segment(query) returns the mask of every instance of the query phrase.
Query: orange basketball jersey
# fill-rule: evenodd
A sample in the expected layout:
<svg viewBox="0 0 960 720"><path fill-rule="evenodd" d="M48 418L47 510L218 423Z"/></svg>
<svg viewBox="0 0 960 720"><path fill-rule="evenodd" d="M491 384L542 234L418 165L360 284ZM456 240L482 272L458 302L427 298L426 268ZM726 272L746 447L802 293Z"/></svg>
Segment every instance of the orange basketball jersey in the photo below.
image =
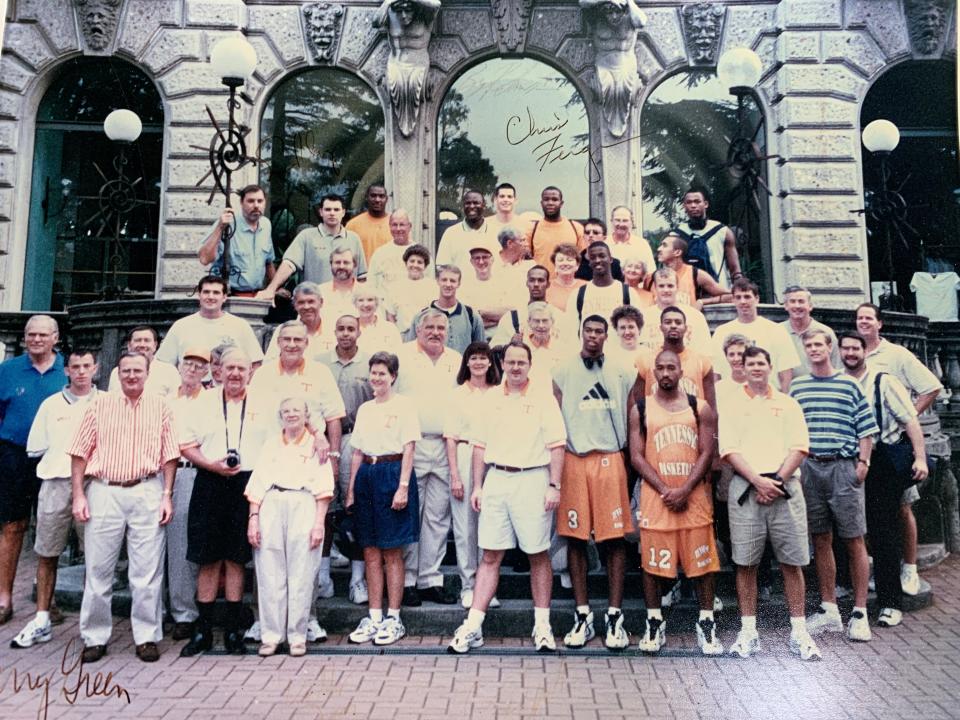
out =
<svg viewBox="0 0 960 720"><path fill-rule="evenodd" d="M692 408L686 405L681 411L671 412L663 408L653 396L647 396L645 405L646 431L644 456L668 488L680 487L685 483L699 455L697 425ZM639 523L640 529L668 530L692 528L712 524L713 518L710 484L702 482L690 493L686 509L679 513L669 510L659 496L647 482L641 486ZM697 400L698 413L706 406L702 400Z"/></svg>

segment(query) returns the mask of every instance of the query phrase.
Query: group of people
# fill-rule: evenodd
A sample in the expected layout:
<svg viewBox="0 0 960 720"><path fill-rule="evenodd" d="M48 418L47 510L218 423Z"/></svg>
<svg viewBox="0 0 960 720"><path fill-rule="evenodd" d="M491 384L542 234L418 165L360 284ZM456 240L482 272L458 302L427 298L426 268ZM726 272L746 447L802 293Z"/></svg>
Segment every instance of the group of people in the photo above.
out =
<svg viewBox="0 0 960 720"><path fill-rule="evenodd" d="M18 649L51 640L57 563L73 522L80 523L87 572L79 622L85 663L102 659L110 639L113 578L121 547L126 543L136 655L156 661L165 607L186 657L212 649L214 624L222 625L227 652L244 654L246 638L258 640L264 657L286 646L293 656L324 636L314 601L334 596L329 562L333 538L350 563L349 600L370 607L349 641L388 645L405 636L400 607L459 601L468 613L448 646L456 654L480 646L506 552L517 547L529 558L535 648L556 649L549 611L555 571L573 588L576 608L563 645L582 648L597 635L587 587L589 544L595 541L605 560L609 589L602 633L607 649L629 647L622 608L629 542L638 542L647 615L639 649L654 654L667 642L664 613L680 571L694 583L700 608L694 632L704 654L724 653L714 619L714 578L720 566L718 539L735 565L742 626L729 651L746 658L757 650L758 571L769 548L781 567L790 615L790 648L804 660L821 656L812 635L844 630L836 601L835 533L848 557L855 602L846 630L852 640L870 640L866 608L870 541L882 627L901 623L902 593L917 593L916 528L909 507L928 472L918 417L936 398L941 384L909 351L880 337L883 313L870 303L856 308L856 331L839 335L812 318L811 293L797 286L784 291L789 320L778 325L758 315L759 288L740 273L732 231L707 218L708 195L695 187L683 197L688 220L665 236L657 249L658 270L648 243L633 234L629 209L613 209L610 236L599 218L580 224L561 215L562 191L550 186L541 193L542 218L528 223L512 215L517 190L504 183L494 193L495 216L486 217L481 193L464 194L464 220L443 233L431 281L429 249L410 242L410 219L402 209L387 213L383 186L370 186L367 212L342 227L343 200L327 195L320 204L321 224L300 232L276 268L262 189L241 190L241 219L224 212L199 252L202 261L220 263L222 228L235 223L229 276L207 275L197 285L199 311L176 321L161 341L153 327L134 327L106 392L96 390L97 352L80 348L58 354L56 322L40 314L26 323L25 354L0 364L0 463L8 480L0 484L0 625L13 616L13 580L24 533L36 504L37 613L11 642ZM295 271L301 274L291 299L298 318L277 326L265 351L248 323L222 309L230 292L272 300ZM804 577L812 542L822 603L814 616L804 618ZM712 302L732 302L738 315L711 334L700 308ZM440 568L452 531L461 595L448 593ZM244 573L252 560L256 577L254 626L244 621Z"/></svg>

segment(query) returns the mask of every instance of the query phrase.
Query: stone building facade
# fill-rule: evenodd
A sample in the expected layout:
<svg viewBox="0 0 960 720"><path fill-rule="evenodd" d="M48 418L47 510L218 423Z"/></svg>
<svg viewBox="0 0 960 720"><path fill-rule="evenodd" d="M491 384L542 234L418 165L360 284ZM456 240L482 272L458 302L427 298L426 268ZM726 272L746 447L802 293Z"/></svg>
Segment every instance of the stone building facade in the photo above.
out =
<svg viewBox="0 0 960 720"><path fill-rule="evenodd" d="M156 296L180 296L198 277L195 252L216 213L206 204L210 189L194 186L208 167L205 151L212 132L205 108L208 103L222 115L225 89L207 61L216 41L241 29L258 53L257 69L244 88L252 103L239 111L256 136L269 93L288 75L309 66L339 67L363 80L380 97L385 117L385 177L393 207L409 208L415 226L429 232L435 224L435 136L440 103L458 75L481 61L498 57L535 57L563 72L585 98L590 122L589 147L601 177L590 189L590 214L604 217L619 203L640 210L641 176L637 136L644 99L663 78L685 67L712 67L724 51L743 46L755 49L764 64L757 95L767 121L768 169L774 288L799 283L812 288L821 307L850 307L869 293L864 219L854 211L863 207L859 108L869 87L886 69L909 59L956 58L956 9L954 0L798 0L692 3L638 0L646 22L597 30L575 0L443 0L418 37L377 22L381 3L364 0L298 2L291 0L8 0L0 70L0 309L20 309L26 251L37 106L61 63L79 55L121 57L142 69L156 85L164 105L163 154ZM256 180L255 168L234 180Z"/></svg>

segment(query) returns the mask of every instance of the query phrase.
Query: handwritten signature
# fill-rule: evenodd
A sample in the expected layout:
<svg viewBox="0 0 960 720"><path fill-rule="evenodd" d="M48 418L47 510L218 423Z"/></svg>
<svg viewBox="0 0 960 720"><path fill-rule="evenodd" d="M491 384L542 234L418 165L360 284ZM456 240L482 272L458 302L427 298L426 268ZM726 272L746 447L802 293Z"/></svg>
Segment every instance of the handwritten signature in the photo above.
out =
<svg viewBox="0 0 960 720"><path fill-rule="evenodd" d="M531 153L539 164L539 171L543 171L547 165L585 155L587 163L585 170L588 182L593 183L600 182L602 178L599 164L588 144L578 148L567 148L562 138L562 132L569 122L569 118L561 119L556 113L552 114L557 123L547 126L540 126L534 118L531 108L526 107L526 127L523 118L519 115L512 115L507 119L506 130L506 140L510 145L517 146L532 138L538 140L544 136L548 136L529 148ZM639 134L601 145L602 150L638 139Z"/></svg>
<svg viewBox="0 0 960 720"><path fill-rule="evenodd" d="M0 697L11 685L13 696L25 691L39 693L40 700L37 713L37 720L46 720L50 706L56 698L51 696L51 691L55 683L59 680L59 692L56 697L62 696L69 705L75 705L79 699L96 697L113 698L131 703L130 692L114 681L113 672L91 674L85 670L82 658L82 648L75 649L76 638L69 641L65 647L58 674L56 670L40 674L36 674L29 671L21 672L15 667L4 668L0 665L0 673L7 669L6 676L0 682Z"/></svg>

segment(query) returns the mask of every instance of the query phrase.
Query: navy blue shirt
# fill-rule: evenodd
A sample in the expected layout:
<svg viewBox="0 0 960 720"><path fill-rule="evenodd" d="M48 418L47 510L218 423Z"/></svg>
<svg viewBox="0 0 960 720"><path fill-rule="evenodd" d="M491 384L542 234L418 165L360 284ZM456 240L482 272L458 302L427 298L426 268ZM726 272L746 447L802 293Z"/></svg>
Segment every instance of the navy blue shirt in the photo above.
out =
<svg viewBox="0 0 960 720"><path fill-rule="evenodd" d="M63 357L56 352L54 363L42 374L33 366L29 354L25 354L0 363L0 439L22 447L26 446L30 428L41 404L46 398L62 390L66 383Z"/></svg>

